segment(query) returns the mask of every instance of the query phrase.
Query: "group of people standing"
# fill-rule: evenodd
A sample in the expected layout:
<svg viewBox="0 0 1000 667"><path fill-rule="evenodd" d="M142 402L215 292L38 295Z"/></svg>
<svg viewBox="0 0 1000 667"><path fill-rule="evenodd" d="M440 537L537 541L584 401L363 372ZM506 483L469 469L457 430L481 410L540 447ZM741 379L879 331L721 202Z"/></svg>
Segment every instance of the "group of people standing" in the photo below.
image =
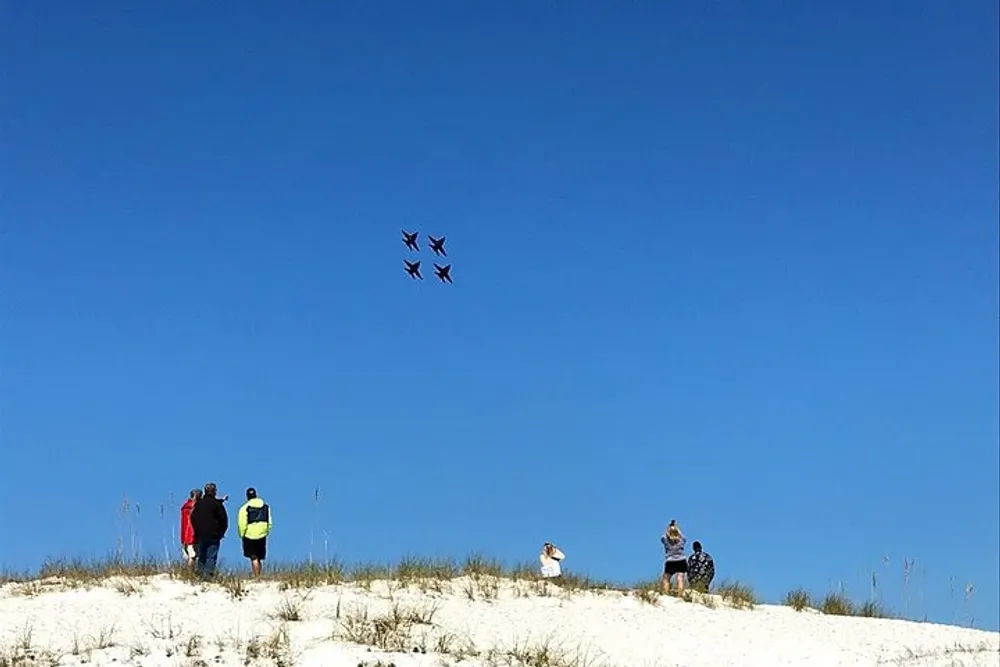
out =
<svg viewBox="0 0 1000 667"><path fill-rule="evenodd" d="M694 588L708 591L715 574L714 561L710 554L704 551L700 542L696 540L692 544L693 554L685 557L686 537L681 531L675 520L671 520L670 524L660 539L666 553L662 583L664 593L670 594L672 587L672 580L676 579L676 589L678 596L684 592L685 580Z"/></svg>
<svg viewBox="0 0 1000 667"><path fill-rule="evenodd" d="M193 489L180 511L181 519L180 533L182 550L187 566L203 579L215 575L222 540L229 529L229 519L225 504L229 495L219 498L216 483L209 482L201 489ZM243 556L249 558L253 575L260 575L266 555L267 539L272 526L271 507L259 497L255 488L246 488L246 501L238 511L237 530L242 542Z"/></svg>
<svg viewBox="0 0 1000 667"><path fill-rule="evenodd" d="M682 594L686 583L699 590L708 591L715 576L715 565L712 556L703 550L701 543L697 540L692 543L693 553L689 556L685 555L687 539L681 531L676 520L672 520L660 539L665 549L665 561L662 580L663 592L669 594L673 589L672 583L676 580L676 590L678 595ZM561 563L565 558L565 554L551 542L545 542L540 553L541 577L549 579L555 579L561 577Z"/></svg>
<svg viewBox="0 0 1000 667"><path fill-rule="evenodd" d="M215 575L221 542L229 528L228 513L225 506L228 496L219 497L216 484L209 481L202 489L193 489L188 499L181 508L181 545L186 564L200 577L207 578ZM665 560L662 583L664 593L670 594L675 580L677 594L683 594L685 583L702 590L708 590L715 575L714 561L697 540L692 543L693 554L685 556L687 539L678 526L676 520L672 520L660 539L665 549ZM250 560L252 573L259 576L266 556L267 539L272 527L271 507L259 497L255 488L249 486L246 490L246 501L238 511L238 534L242 541L243 556ZM548 579L559 578L565 554L551 542L545 542L540 553L541 577Z"/></svg>

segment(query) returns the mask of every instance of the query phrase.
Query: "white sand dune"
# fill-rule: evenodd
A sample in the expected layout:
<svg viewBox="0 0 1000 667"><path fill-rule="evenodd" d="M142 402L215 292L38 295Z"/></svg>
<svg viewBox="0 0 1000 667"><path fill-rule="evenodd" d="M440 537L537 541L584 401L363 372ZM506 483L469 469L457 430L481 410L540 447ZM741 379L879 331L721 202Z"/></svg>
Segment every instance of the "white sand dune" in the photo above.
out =
<svg viewBox="0 0 1000 667"><path fill-rule="evenodd" d="M626 592L568 592L543 583L461 578L428 586L375 582L367 588L356 583L281 591L275 582L247 583L245 595L236 599L225 585L185 583L163 575L144 579L109 579L88 588L69 588L55 581L9 584L0 589L0 667L43 665L241 666L372 667L508 666L553 667L783 666L944 665L1000 666L1000 633L907 621L826 616L814 611L797 612L782 606L760 605L750 610L735 610L716 598L716 608L664 596L651 603ZM349 641L351 636L370 645Z"/></svg>

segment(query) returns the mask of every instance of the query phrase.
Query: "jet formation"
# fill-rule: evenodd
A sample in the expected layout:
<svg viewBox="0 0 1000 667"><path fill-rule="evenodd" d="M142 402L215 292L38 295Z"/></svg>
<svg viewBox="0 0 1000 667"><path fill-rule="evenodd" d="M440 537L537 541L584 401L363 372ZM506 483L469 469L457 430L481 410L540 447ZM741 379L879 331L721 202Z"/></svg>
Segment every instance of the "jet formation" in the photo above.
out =
<svg viewBox="0 0 1000 667"><path fill-rule="evenodd" d="M419 232L409 232L402 229L402 241L409 251L420 252L418 240ZM436 238L428 234L429 246L436 256L447 257L447 252L444 247L446 237ZM421 260L413 262L404 259L405 270L412 280L424 280L420 270ZM436 277L443 283L454 284L450 273L452 264L448 264L444 266L434 263Z"/></svg>

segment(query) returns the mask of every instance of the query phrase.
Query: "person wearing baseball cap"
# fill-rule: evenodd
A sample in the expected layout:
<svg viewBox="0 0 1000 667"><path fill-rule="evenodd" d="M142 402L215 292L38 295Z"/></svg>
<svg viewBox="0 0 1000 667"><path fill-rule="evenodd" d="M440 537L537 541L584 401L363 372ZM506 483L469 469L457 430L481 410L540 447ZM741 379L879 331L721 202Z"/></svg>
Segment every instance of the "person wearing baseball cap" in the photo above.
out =
<svg viewBox="0 0 1000 667"><path fill-rule="evenodd" d="M266 557L267 538L272 526L272 518L269 505L259 498L255 488L251 487L246 490L247 501L238 511L238 533L242 540L243 555L250 560L252 572L256 576L261 575L262 563Z"/></svg>

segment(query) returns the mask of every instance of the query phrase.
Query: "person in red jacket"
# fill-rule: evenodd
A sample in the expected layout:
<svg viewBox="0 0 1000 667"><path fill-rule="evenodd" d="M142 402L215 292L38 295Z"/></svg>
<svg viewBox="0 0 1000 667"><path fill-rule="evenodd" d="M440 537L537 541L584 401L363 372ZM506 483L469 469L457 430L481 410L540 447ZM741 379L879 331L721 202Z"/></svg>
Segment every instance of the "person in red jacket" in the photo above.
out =
<svg viewBox="0 0 1000 667"><path fill-rule="evenodd" d="M182 506L180 512L181 517L180 536L183 556L189 568L193 568L195 563L196 555L195 539L194 530L191 521L191 512L196 502L202 498L202 489L193 489L190 493L189 499Z"/></svg>

